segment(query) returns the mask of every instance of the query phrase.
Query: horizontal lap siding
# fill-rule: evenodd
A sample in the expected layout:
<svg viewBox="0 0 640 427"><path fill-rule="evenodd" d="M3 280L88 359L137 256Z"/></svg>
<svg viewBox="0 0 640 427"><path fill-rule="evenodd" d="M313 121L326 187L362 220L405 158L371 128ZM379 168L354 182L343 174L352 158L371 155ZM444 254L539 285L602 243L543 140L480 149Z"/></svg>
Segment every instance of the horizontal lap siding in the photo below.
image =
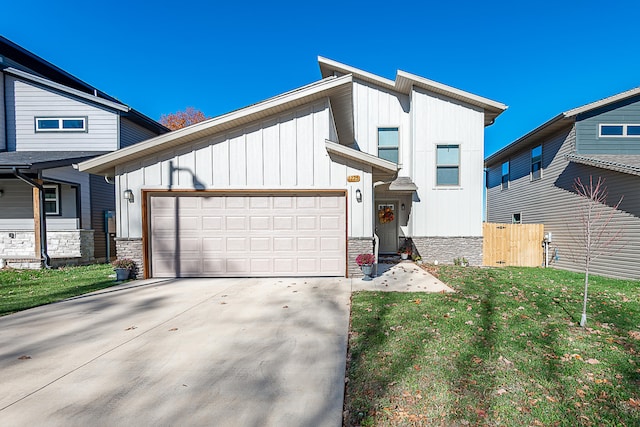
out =
<svg viewBox="0 0 640 427"><path fill-rule="evenodd" d="M116 113L80 101L49 89L45 89L32 84L21 81L13 77L6 77L7 105L6 104L8 147L10 151L110 151L117 149L118 125L118 117ZM88 132L35 132L35 117L67 117L87 117Z"/></svg>
<svg viewBox="0 0 640 427"><path fill-rule="evenodd" d="M157 133L143 127L125 118L120 118L120 149L134 144L157 136Z"/></svg>
<svg viewBox="0 0 640 427"><path fill-rule="evenodd" d="M624 200L620 210L614 214L610 229L623 228L623 237L612 245L608 251L592 264L592 273L625 278L640 279L640 233L640 195L637 189L640 185L640 177L572 163L563 157L574 150L575 136L574 131L565 131L546 140L543 145L543 179L532 182L529 177L530 149L534 144L510 158L512 166L512 178L508 190L500 190L501 164L489 165L487 222L511 222L513 213L522 213L522 221L527 224L544 223L545 232L552 232L551 253L551 266L578 271L583 270L583 246L575 241L580 231L581 199L573 191L573 182L577 175L588 182L589 176L605 178L609 192L608 205L615 204L623 194ZM611 207L603 207L605 213L611 212ZM553 258L556 253L559 259Z"/></svg>
<svg viewBox="0 0 640 427"><path fill-rule="evenodd" d="M0 103L0 151L6 150L7 146L6 144L5 115L5 82L4 84L5 78L4 73L0 72L0 100L3 100Z"/></svg>

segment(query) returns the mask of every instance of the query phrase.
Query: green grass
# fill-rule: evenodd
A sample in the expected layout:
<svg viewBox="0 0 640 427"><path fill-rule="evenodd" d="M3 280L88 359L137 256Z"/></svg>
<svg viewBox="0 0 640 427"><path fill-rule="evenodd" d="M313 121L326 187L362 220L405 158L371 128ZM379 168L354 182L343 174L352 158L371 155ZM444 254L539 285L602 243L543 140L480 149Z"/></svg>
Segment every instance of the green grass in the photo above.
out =
<svg viewBox="0 0 640 427"><path fill-rule="evenodd" d="M61 300L115 285L114 278L108 276L113 273L113 268L108 264L45 270L14 270L8 269L0 270L0 316Z"/></svg>
<svg viewBox="0 0 640 427"><path fill-rule="evenodd" d="M443 281L456 289L456 294L358 292L353 295L345 407L347 412L344 425L381 426L456 426L460 425L551 426L640 426L640 282L591 277L587 328L578 327L582 306L583 275L552 269L525 268L483 269L446 266L438 268L436 273Z"/></svg>

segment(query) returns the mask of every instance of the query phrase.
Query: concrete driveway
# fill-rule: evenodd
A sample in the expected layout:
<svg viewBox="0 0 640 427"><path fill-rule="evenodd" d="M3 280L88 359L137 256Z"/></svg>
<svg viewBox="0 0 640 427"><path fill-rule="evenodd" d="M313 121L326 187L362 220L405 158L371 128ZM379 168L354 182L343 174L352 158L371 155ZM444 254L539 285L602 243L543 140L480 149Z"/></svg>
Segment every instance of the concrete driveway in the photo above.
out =
<svg viewBox="0 0 640 427"><path fill-rule="evenodd" d="M58 303L0 318L0 425L77 426L95 425L116 426L182 425L189 426L340 426L341 422L351 283L349 279L297 279L188 279L157 281L139 281Z"/></svg>

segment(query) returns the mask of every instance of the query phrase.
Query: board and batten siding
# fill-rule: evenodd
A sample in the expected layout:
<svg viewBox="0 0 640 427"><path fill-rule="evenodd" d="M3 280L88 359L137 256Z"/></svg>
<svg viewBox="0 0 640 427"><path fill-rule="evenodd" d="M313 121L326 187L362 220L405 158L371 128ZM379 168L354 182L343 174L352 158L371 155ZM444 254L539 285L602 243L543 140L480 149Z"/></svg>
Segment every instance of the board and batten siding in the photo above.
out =
<svg viewBox="0 0 640 427"><path fill-rule="evenodd" d="M120 149L157 136L157 133L143 127L125 118L120 118Z"/></svg>
<svg viewBox="0 0 640 427"><path fill-rule="evenodd" d="M412 236L434 236L443 237L472 236L477 237L482 236L484 129L484 113L481 109L414 87L412 94L412 109L411 114L413 126L414 154L412 161L413 179L418 188L417 193L419 201L413 203L409 226L409 231ZM436 186L436 149L438 145L460 145L460 185L454 187Z"/></svg>
<svg viewBox="0 0 640 427"><path fill-rule="evenodd" d="M347 161L343 164L330 161L324 142L332 136L329 102L322 100L243 127L239 129L199 140L176 149L152 155L140 162L121 165L116 168L116 202L118 206L118 238L140 238L142 234L142 216L141 189L168 189L265 190L348 189L348 234L352 237L371 237L372 223L371 170L353 167ZM135 198L133 203L124 201L121 195L126 188L132 190ZM356 188L363 192L363 203L356 203L354 195ZM360 175L360 182L347 183L348 175Z"/></svg>
<svg viewBox="0 0 640 427"><path fill-rule="evenodd" d="M581 198L573 191L574 178L579 176L588 182L590 176L605 178L609 193L607 201L609 205L614 204L624 195L624 199L619 210L614 213L610 228L623 228L623 236L604 254L591 264L591 273L615 277L640 279L640 229L640 195L637 190L640 183L640 177L577 164L567 161L564 156L574 151L576 137L575 128L570 128L548 138L543 143L543 170L541 179L532 181L530 177L530 149L540 143L533 143L510 158L511 176L508 190L501 190L501 161L497 164L489 165L487 197L487 221L496 223L511 222L513 213L521 213L522 223L543 223L546 231L552 233L550 257L551 266L574 271L582 271L583 248L576 240L580 227ZM613 208L600 206L607 213Z"/></svg>
<svg viewBox="0 0 640 427"><path fill-rule="evenodd" d="M378 156L378 127L399 127L399 154L401 163L408 163L411 137L409 112L410 106L409 96L380 88L370 83L354 79L353 84L354 114L354 133L355 141L361 151ZM345 142L341 140L341 143L349 145L351 141Z"/></svg>
<svg viewBox="0 0 640 427"><path fill-rule="evenodd" d="M109 110L77 100L70 96L20 80L11 76L5 76L6 106L7 145L8 151L111 151L117 149L118 131L118 114ZM87 132L35 132L35 117L87 117Z"/></svg>
<svg viewBox="0 0 640 427"><path fill-rule="evenodd" d="M640 154L640 138L620 137L599 137L599 124L640 124L640 96L636 96L625 100L578 116L576 123L577 152L584 155L595 154Z"/></svg>

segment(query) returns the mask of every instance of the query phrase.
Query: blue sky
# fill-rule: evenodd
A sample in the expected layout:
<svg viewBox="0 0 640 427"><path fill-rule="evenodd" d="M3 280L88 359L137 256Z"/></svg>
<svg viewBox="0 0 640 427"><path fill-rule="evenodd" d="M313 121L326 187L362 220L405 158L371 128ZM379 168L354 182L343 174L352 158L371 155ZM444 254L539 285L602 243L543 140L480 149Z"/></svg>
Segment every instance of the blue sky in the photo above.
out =
<svg viewBox="0 0 640 427"><path fill-rule="evenodd" d="M319 79L318 54L388 78L394 78L397 68L507 104L510 108L486 131L485 154L489 155L559 113L640 85L640 36L638 21L640 5L637 1L493 1L352 2L347 0L331 2L282 1L266 2L226 2L194 0L184 3L162 0L142 4L132 1L92 2L28 0L3 4L0 34L156 120L161 115L194 106L210 117L222 114Z"/></svg>

